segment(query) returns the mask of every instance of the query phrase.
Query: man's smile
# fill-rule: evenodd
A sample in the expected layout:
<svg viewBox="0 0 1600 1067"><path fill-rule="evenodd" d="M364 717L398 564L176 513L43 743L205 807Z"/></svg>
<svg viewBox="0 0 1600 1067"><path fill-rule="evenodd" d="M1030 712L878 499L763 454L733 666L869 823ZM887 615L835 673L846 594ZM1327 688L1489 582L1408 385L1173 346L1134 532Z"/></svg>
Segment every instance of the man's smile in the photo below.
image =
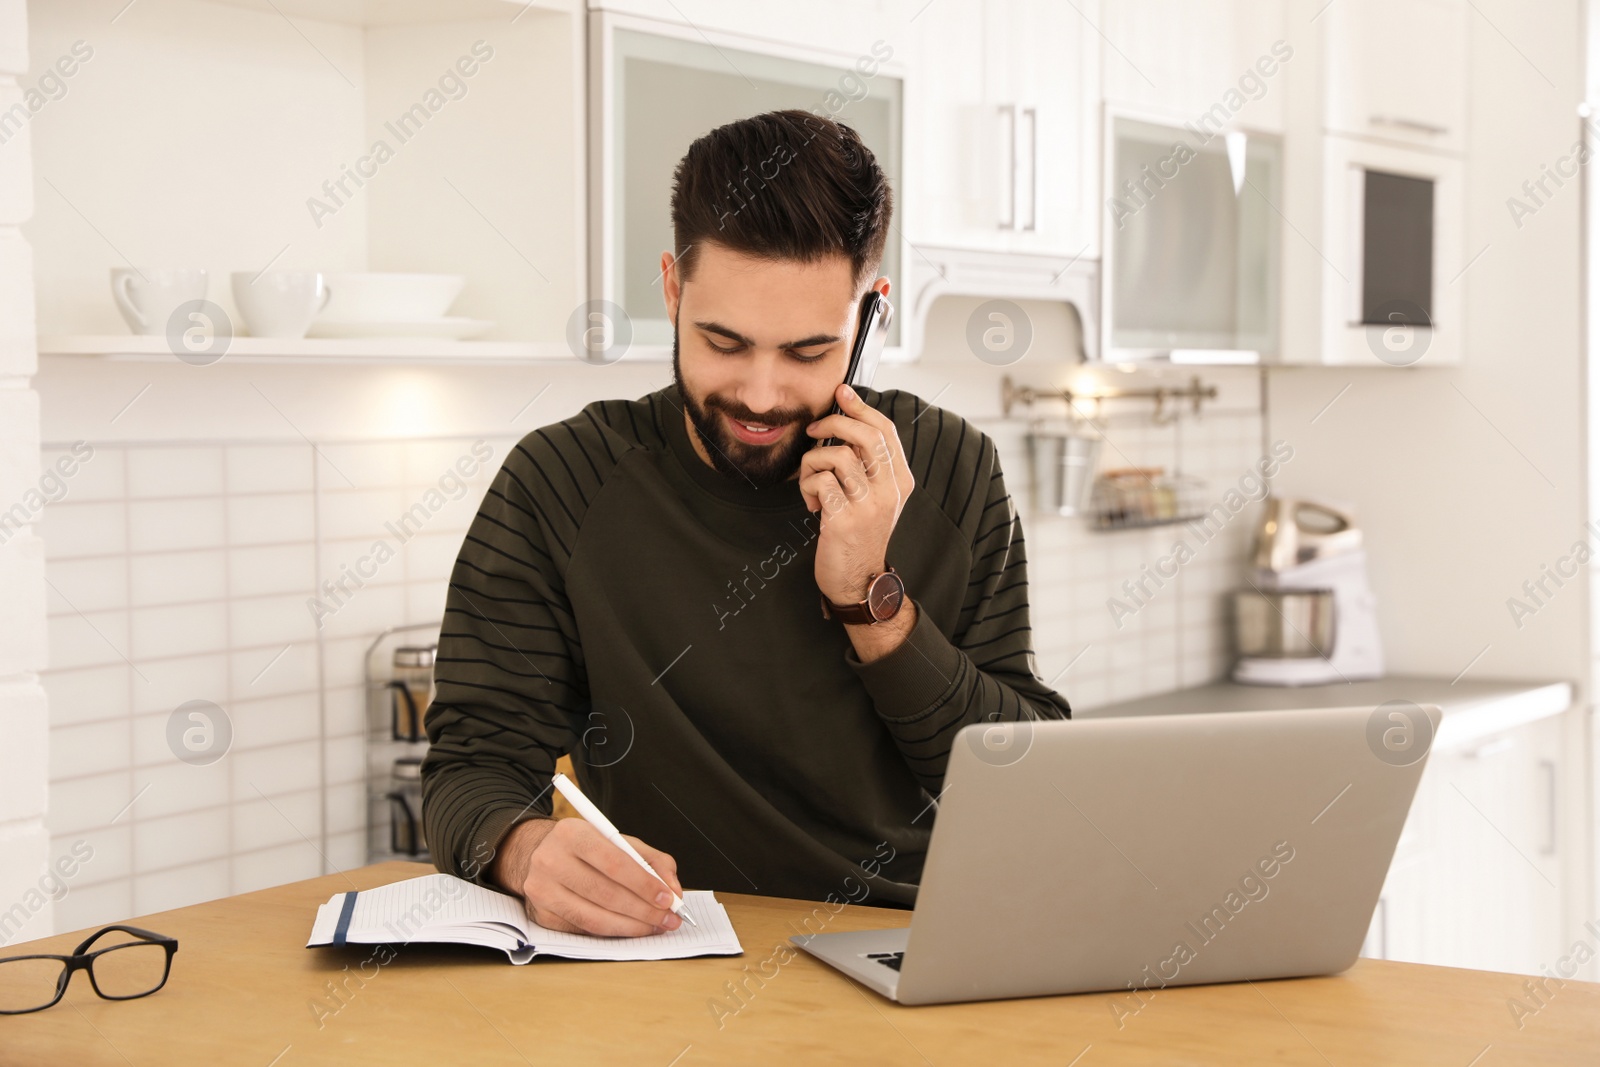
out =
<svg viewBox="0 0 1600 1067"><path fill-rule="evenodd" d="M740 421L725 413L720 414L732 434L739 440L747 444L758 445L768 445L780 439L791 424L787 423L775 426L761 423L749 423Z"/></svg>

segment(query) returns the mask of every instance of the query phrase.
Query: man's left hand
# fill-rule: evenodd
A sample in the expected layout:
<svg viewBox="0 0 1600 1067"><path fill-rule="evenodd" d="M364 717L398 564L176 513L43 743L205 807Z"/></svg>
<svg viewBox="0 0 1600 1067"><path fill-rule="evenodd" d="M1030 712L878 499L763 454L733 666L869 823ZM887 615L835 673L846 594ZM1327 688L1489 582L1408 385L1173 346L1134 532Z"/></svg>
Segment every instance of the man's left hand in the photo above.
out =
<svg viewBox="0 0 1600 1067"><path fill-rule="evenodd" d="M886 547L903 507L915 484L895 425L889 417L866 403L849 386L841 384L835 392L842 414L824 416L809 426L805 432L814 439L838 438L842 444L809 449L801 459L799 485L809 510L821 513L815 573L819 590L835 604L857 603L865 599L869 577L886 569Z"/></svg>

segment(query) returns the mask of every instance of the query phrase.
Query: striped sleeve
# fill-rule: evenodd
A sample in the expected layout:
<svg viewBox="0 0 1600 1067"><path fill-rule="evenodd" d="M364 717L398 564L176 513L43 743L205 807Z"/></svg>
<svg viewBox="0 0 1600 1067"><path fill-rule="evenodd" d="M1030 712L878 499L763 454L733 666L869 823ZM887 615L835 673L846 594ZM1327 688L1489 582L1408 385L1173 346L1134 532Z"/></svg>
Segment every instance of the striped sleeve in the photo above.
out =
<svg viewBox="0 0 1600 1067"><path fill-rule="evenodd" d="M953 633L946 634L919 605L917 621L905 642L891 653L864 665L852 652L846 656L873 698L876 709L912 770L933 796L941 792L953 741L962 727L976 723L1070 718L1070 704L1037 677L1029 613L1026 550L1021 521L1004 480L994 441L951 414L939 411L929 430L936 443L924 449L915 431L906 448L920 491L941 495L941 506L970 545L969 583Z"/></svg>
<svg viewBox="0 0 1600 1067"><path fill-rule="evenodd" d="M499 840L518 822L551 815L550 783L557 759L575 747L589 703L580 642L564 581L566 565L587 503L598 491L607 455L564 423L533 432L512 451L491 486L467 534L450 580L435 669L436 697L425 719L430 745L422 765L424 831L438 869L483 884Z"/></svg>

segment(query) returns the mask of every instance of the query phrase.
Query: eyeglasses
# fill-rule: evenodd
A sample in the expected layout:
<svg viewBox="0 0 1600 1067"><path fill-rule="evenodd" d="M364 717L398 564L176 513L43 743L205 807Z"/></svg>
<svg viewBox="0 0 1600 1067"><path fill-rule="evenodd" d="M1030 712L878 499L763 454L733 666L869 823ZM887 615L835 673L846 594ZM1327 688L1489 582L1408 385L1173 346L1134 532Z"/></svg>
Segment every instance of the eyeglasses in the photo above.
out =
<svg viewBox="0 0 1600 1067"><path fill-rule="evenodd" d="M75 970L87 970L95 992L104 999L125 1000L146 996L159 990L166 982L178 942L173 938L123 924L104 927L81 943L71 955L30 955L0 958L0 1014L19 1014L42 1010L60 1002ZM91 951L91 947L108 935L126 935Z"/></svg>

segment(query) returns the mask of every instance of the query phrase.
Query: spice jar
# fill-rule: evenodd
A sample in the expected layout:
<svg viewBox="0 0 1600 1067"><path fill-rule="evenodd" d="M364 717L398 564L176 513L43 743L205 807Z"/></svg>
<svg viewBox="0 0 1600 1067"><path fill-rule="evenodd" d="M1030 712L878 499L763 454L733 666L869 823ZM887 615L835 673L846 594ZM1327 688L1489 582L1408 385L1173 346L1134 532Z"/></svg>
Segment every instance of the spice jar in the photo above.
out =
<svg viewBox="0 0 1600 1067"><path fill-rule="evenodd" d="M391 849L394 853L411 856L425 855L427 849L421 816L422 798L420 758L402 758L395 761L393 769L394 788L388 795L391 805Z"/></svg>
<svg viewBox="0 0 1600 1067"><path fill-rule="evenodd" d="M437 645L396 647L393 656L393 680L390 684L393 703L393 735L396 740L418 741L425 739L423 721L434 694L433 668Z"/></svg>

